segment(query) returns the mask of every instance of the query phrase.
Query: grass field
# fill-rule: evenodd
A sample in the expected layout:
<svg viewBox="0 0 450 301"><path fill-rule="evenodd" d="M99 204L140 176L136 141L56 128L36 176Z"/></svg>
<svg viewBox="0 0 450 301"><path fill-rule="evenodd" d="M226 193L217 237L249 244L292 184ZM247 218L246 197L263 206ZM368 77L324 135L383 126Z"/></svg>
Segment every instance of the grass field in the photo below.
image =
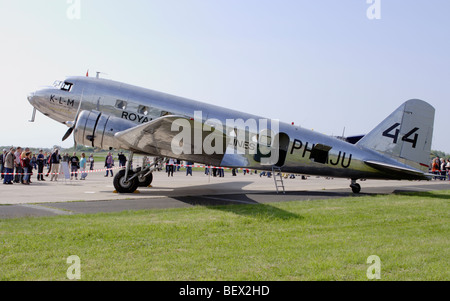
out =
<svg viewBox="0 0 450 301"><path fill-rule="evenodd" d="M301 280L367 280L366 271L372 265L367 263L369 255L377 255L381 261L381 280L450 280L449 257L450 244L449 217L450 191L433 192L399 195L354 197L319 201L308 201L253 205L242 205L142 211L89 215L78 215L44 218L25 218L0 221L0 280L67 280L67 271L70 266L66 261L69 256L76 255L80 258L81 280Z"/></svg>

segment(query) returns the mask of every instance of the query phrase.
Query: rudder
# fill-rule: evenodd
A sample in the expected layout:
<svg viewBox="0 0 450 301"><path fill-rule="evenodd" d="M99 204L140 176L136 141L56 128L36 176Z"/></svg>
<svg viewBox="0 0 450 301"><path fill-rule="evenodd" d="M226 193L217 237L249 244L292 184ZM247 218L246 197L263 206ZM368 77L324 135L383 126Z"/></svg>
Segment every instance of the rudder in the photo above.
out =
<svg viewBox="0 0 450 301"><path fill-rule="evenodd" d="M373 130L358 142L357 145L363 147L371 149L393 158L401 162L412 166L425 172L428 171L434 122L435 110L431 105L424 101L417 99L413 99L407 101L403 104Z"/></svg>

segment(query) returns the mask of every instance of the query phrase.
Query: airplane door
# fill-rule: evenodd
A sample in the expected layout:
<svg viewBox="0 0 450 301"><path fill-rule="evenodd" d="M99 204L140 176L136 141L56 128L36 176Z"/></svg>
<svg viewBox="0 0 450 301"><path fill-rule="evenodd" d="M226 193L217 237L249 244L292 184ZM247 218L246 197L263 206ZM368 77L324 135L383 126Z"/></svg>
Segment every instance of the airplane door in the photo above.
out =
<svg viewBox="0 0 450 301"><path fill-rule="evenodd" d="M272 138L270 135L264 136L262 139L262 144L258 144L257 150L257 154L253 155L253 160L264 165L272 165L280 167L284 165L286 160L290 142L289 136L285 133L279 133ZM262 162L264 158L265 162Z"/></svg>
<svg viewBox="0 0 450 301"><path fill-rule="evenodd" d="M282 167L285 163L286 158L289 147L290 140L289 136L285 133L279 133L278 135L277 133L278 139L275 139L273 147L278 149L278 160L275 166L280 167Z"/></svg>

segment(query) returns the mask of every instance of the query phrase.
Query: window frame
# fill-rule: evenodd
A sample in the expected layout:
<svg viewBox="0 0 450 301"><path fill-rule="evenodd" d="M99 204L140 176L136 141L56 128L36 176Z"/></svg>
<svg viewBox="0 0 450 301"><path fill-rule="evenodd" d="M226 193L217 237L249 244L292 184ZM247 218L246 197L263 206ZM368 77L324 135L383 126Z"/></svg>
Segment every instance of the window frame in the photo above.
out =
<svg viewBox="0 0 450 301"><path fill-rule="evenodd" d="M128 103L127 101L119 99L117 99L115 104L114 107L118 109L125 110L127 109ZM119 104L122 104L120 107Z"/></svg>
<svg viewBox="0 0 450 301"><path fill-rule="evenodd" d="M74 84L69 82L64 81L64 82L61 83L61 88L59 88L63 91L70 92L73 87Z"/></svg>

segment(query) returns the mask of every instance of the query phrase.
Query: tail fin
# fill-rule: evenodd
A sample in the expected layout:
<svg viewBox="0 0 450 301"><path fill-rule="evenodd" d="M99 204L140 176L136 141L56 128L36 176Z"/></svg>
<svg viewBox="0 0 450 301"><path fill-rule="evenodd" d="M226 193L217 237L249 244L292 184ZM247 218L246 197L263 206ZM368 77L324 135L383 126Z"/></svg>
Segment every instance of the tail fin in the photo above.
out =
<svg viewBox="0 0 450 301"><path fill-rule="evenodd" d="M435 110L431 105L421 100L416 99L412 99L403 104L373 130L358 142L357 145L374 150L425 172L428 171L431 148Z"/></svg>

